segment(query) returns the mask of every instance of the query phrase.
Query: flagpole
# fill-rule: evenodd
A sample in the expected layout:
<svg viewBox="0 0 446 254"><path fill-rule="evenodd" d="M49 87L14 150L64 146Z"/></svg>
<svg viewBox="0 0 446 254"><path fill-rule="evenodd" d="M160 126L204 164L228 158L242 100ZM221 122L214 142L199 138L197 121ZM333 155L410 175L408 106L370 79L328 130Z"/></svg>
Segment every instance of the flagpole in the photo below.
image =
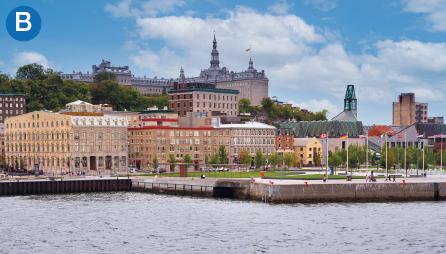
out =
<svg viewBox="0 0 446 254"><path fill-rule="evenodd" d="M328 179L328 133L325 135L327 135L326 138L326 179Z"/></svg>
<svg viewBox="0 0 446 254"><path fill-rule="evenodd" d="M366 172L368 169L368 133L366 133Z"/></svg>
<svg viewBox="0 0 446 254"><path fill-rule="evenodd" d="M386 173L388 178L389 176L389 169L387 167L387 153L389 150L389 148L387 146L387 130L386 133Z"/></svg>
<svg viewBox="0 0 446 254"><path fill-rule="evenodd" d="M440 143L441 141L441 148L440 157L441 159L440 164L441 170L443 170L442 161L443 154L442 145L442 135L444 134L441 134ZM443 175L443 171L441 171L442 173ZM435 141L434 142L435 144Z"/></svg>
<svg viewBox="0 0 446 254"><path fill-rule="evenodd" d="M347 140L346 144L347 148L347 163L346 161L347 165L346 171L348 176L348 131L347 133Z"/></svg>
<svg viewBox="0 0 446 254"><path fill-rule="evenodd" d="M406 132L404 135L405 140L404 145L405 143L404 152L404 169L406 173L406 179L407 177L407 158L406 153L407 145Z"/></svg>
<svg viewBox="0 0 446 254"><path fill-rule="evenodd" d="M424 149L425 145L424 147L424 142L422 142L423 148L423 173L425 174L424 160L424 153L425 153Z"/></svg>

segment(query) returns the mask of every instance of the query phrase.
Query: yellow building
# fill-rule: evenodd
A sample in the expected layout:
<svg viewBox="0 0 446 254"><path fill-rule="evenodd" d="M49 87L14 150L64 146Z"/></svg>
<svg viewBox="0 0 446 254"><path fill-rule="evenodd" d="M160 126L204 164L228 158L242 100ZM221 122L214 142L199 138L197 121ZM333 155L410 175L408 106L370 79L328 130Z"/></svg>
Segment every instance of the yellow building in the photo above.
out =
<svg viewBox="0 0 446 254"><path fill-rule="evenodd" d="M314 137L312 138L294 138L294 151L299 154L299 158L300 158L303 165L314 165L314 157L315 153L318 153L321 157L322 159L322 144Z"/></svg>

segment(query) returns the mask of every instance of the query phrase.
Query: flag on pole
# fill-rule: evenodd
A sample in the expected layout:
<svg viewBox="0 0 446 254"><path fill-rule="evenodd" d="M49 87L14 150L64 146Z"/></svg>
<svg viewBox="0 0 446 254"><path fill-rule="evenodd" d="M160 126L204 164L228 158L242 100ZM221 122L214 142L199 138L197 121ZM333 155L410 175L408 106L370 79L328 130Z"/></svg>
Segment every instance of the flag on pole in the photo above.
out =
<svg viewBox="0 0 446 254"><path fill-rule="evenodd" d="M382 140L378 140L377 143L380 143L381 141Z"/></svg>
<svg viewBox="0 0 446 254"><path fill-rule="evenodd" d="M383 134L378 137L383 138L387 136L387 134Z"/></svg>
<svg viewBox="0 0 446 254"><path fill-rule="evenodd" d="M344 139L347 138L347 134L340 136L340 139Z"/></svg>
<svg viewBox="0 0 446 254"><path fill-rule="evenodd" d="M435 135L434 138L441 138L442 135Z"/></svg>
<svg viewBox="0 0 446 254"><path fill-rule="evenodd" d="M421 135L417 135L417 139L420 139L424 137L424 135L422 133Z"/></svg>
<svg viewBox="0 0 446 254"><path fill-rule="evenodd" d="M328 134L324 134L320 135L320 138L327 138L328 136Z"/></svg>
<svg viewBox="0 0 446 254"><path fill-rule="evenodd" d="M359 135L359 138L366 138L366 135Z"/></svg>
<svg viewBox="0 0 446 254"><path fill-rule="evenodd" d="M251 50L252 49L246 49L245 51L247 52Z"/></svg>
<svg viewBox="0 0 446 254"><path fill-rule="evenodd" d="M398 139L399 139L402 138L400 139L404 138L404 135L398 135Z"/></svg>

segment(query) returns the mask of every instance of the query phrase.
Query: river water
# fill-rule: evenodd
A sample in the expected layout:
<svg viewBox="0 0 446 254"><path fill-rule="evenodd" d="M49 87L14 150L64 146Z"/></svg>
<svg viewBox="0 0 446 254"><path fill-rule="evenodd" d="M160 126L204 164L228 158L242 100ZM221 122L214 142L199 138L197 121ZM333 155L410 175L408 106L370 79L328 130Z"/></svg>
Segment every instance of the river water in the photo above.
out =
<svg viewBox="0 0 446 254"><path fill-rule="evenodd" d="M171 196L132 192L116 192L114 193L96 193L0 197L0 235L0 253L184 253L342 253L346 252L359 253L371 252L404 253L446 253L446 202L355 203L285 204L278 205L249 201Z"/></svg>

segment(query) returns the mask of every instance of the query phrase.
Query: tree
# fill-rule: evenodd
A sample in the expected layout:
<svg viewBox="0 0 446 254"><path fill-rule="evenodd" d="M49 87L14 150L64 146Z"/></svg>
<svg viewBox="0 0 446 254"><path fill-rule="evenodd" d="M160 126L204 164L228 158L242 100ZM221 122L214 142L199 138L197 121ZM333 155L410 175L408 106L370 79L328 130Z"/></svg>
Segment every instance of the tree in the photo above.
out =
<svg viewBox="0 0 446 254"><path fill-rule="evenodd" d="M220 145L218 153L220 164L227 164L228 162L228 154L224 145Z"/></svg>
<svg viewBox="0 0 446 254"><path fill-rule="evenodd" d="M157 155L156 153L152 161L153 164L152 165L155 170L157 170L159 166L158 161L159 163L157 156Z"/></svg>
<svg viewBox="0 0 446 254"><path fill-rule="evenodd" d="M19 167L19 163L17 158L15 158L14 168L18 168Z"/></svg>
<svg viewBox="0 0 446 254"><path fill-rule="evenodd" d="M20 169L23 169L25 167L24 164L24 160L22 159L20 159Z"/></svg>
<svg viewBox="0 0 446 254"><path fill-rule="evenodd" d="M166 95L167 94L167 90L166 87L164 87L162 93L162 95Z"/></svg>
<svg viewBox="0 0 446 254"><path fill-rule="evenodd" d="M384 144L383 149L381 153L381 157L379 162L381 167L384 168L386 168L386 152L387 154L387 170L391 169L396 162L396 159L393 153L391 152L387 152L389 151L387 148L386 144Z"/></svg>
<svg viewBox="0 0 446 254"><path fill-rule="evenodd" d="M279 164L281 160L280 158L280 154L278 152L274 152L269 155L268 160L272 167L274 168Z"/></svg>
<svg viewBox="0 0 446 254"><path fill-rule="evenodd" d="M292 156L293 157L292 162L292 166L295 167L300 167L301 163L301 160L297 151L293 153Z"/></svg>
<svg viewBox="0 0 446 254"><path fill-rule="evenodd" d="M316 166L320 166L321 164L322 159L320 153L316 152L314 154L314 159L313 157L315 165Z"/></svg>
<svg viewBox="0 0 446 254"><path fill-rule="evenodd" d="M351 156L349 153L348 166L350 169L357 168L358 166L358 155L357 157L356 153L352 153Z"/></svg>
<svg viewBox="0 0 446 254"><path fill-rule="evenodd" d="M250 153L249 152L248 150L248 156L246 160L246 164L249 166L251 166L253 159Z"/></svg>
<svg viewBox="0 0 446 254"><path fill-rule="evenodd" d="M217 153L214 154L210 156L209 164L219 164L220 162L219 158L219 154ZM214 168L218 167L219 166L213 165L211 166Z"/></svg>
<svg viewBox="0 0 446 254"><path fill-rule="evenodd" d="M169 153L169 157L167 161L169 164L170 162L170 171L173 172L174 172L175 165L173 164L176 164L178 161L175 157L174 155Z"/></svg>
<svg viewBox="0 0 446 254"><path fill-rule="evenodd" d="M109 80L114 81L116 82L117 78L115 74L111 72L105 71L104 72L96 74L93 79L93 82L96 83L100 83L105 80Z"/></svg>
<svg viewBox="0 0 446 254"><path fill-rule="evenodd" d="M29 79L31 80L35 78L40 76L40 75L45 73L45 70L43 66L36 63L32 63L30 64L29 64L19 67L16 73L16 79L23 80Z"/></svg>
<svg viewBox="0 0 446 254"><path fill-rule="evenodd" d="M292 165L293 161L293 157L292 154L288 153L285 153L284 156L284 163L288 168Z"/></svg>
<svg viewBox="0 0 446 254"><path fill-rule="evenodd" d="M185 154L183 158L183 162L181 163L186 164L192 164L193 162L192 158L189 154Z"/></svg>
<svg viewBox="0 0 446 254"><path fill-rule="evenodd" d="M369 158L371 165L374 166L376 165L377 157L376 152L373 152L372 156L370 157Z"/></svg>
<svg viewBox="0 0 446 254"><path fill-rule="evenodd" d="M256 168L259 168L266 165L266 156L259 150L261 149L258 149L254 158L254 166L255 164Z"/></svg>
<svg viewBox="0 0 446 254"><path fill-rule="evenodd" d="M341 163L341 159L338 153L333 153L331 157L328 158L328 164L329 166L334 168L336 171L336 169Z"/></svg>
<svg viewBox="0 0 446 254"><path fill-rule="evenodd" d="M247 164L247 159L250 155L248 150L243 150L239 151L238 155L239 159L239 163L242 164Z"/></svg>

